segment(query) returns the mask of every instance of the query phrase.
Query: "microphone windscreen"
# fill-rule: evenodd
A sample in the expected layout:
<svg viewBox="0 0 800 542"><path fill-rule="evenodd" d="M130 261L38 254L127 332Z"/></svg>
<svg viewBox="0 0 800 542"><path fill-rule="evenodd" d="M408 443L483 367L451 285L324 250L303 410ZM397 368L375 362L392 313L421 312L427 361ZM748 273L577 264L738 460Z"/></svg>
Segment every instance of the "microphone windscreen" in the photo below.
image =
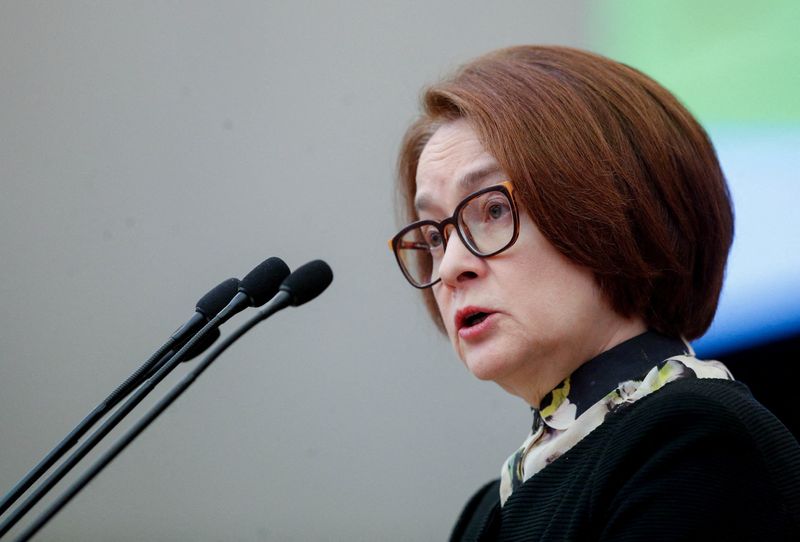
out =
<svg viewBox="0 0 800 542"><path fill-rule="evenodd" d="M236 278L229 278L219 284L203 296L196 304L196 310L209 319L215 316L228 304L238 291L240 281Z"/></svg>
<svg viewBox="0 0 800 542"><path fill-rule="evenodd" d="M331 269L326 262L319 260L314 260L299 267L284 280L280 287L280 289L290 294L291 298L290 304L293 306L299 306L315 298L327 288L331 283L333 278L333 274Z"/></svg>
<svg viewBox="0 0 800 542"><path fill-rule="evenodd" d="M250 299L253 306L257 307L263 305L276 294L283 280L289 275L290 271L288 267L280 258L274 257L270 257L257 266L240 281L238 290L245 293Z"/></svg>

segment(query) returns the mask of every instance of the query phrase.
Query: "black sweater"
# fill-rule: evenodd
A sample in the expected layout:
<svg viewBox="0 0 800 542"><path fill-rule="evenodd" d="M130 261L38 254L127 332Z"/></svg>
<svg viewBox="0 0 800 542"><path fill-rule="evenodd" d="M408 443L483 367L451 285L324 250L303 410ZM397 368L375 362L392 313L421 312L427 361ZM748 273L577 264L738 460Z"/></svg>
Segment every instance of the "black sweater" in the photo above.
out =
<svg viewBox="0 0 800 542"><path fill-rule="evenodd" d="M469 501L456 525L451 540L631 541L722 540L800 540L800 445L787 429L738 382L710 379L687 379L669 383L662 389L607 417L605 422L551 464L518 487L501 509L499 502L499 480L486 485Z"/></svg>

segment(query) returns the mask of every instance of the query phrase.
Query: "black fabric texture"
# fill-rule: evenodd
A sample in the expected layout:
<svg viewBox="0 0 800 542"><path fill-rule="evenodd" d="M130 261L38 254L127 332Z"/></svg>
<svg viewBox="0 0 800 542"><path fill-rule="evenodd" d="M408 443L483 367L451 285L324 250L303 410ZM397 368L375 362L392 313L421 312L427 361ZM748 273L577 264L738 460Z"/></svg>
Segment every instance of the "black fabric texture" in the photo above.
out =
<svg viewBox="0 0 800 542"><path fill-rule="evenodd" d="M450 540L453 541L461 540L474 518L479 520L482 519L489 519L490 515L497 504L499 504L499 496L500 480L495 480L486 484L477 492L473 496L464 508L453 530ZM472 526L473 531L479 531L483 529L483 525L476 525Z"/></svg>
<svg viewBox="0 0 800 542"><path fill-rule="evenodd" d="M714 379L681 379L608 416L605 422L551 464L518 487L501 509L496 482L485 485L462 513L451 540L564 541L800 540L800 445L778 419L756 401L743 383Z"/></svg>

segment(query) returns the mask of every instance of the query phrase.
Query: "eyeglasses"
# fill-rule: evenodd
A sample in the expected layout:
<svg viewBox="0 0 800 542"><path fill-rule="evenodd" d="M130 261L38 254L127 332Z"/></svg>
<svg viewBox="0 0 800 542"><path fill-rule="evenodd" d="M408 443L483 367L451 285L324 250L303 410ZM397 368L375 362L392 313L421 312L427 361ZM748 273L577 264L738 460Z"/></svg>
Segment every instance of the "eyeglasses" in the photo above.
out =
<svg viewBox="0 0 800 542"><path fill-rule="evenodd" d="M421 289L432 286L440 280L439 268L444 255L450 233L454 228L465 247L474 255L483 258L495 255L509 248L517 239L519 231L518 212L513 199L513 185L509 180L500 184L482 189L468 196L457 205L452 216L440 222L432 220L422 220L408 225L390 240L389 244L406 279L414 286Z"/></svg>

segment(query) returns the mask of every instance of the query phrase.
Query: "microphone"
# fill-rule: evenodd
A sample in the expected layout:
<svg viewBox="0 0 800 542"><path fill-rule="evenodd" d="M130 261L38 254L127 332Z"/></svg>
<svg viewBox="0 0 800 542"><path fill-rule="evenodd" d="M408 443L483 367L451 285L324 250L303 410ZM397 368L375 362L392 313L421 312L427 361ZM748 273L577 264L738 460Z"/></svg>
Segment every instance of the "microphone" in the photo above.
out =
<svg viewBox="0 0 800 542"><path fill-rule="evenodd" d="M30 495L0 524L0 538L10 529L91 450L176 367L189 351L208 333L251 304L267 299L276 293L282 281L289 273L288 267L281 259L272 257L257 266L239 283L236 293L227 304L153 374L82 444Z"/></svg>
<svg viewBox="0 0 800 542"><path fill-rule="evenodd" d="M213 291L208 293L197 303L197 312L190 321L173 334L173 338L179 337L183 342L198 331L197 322L200 322L200 327L211 319L210 316L218 315L220 319L216 326L212 328L182 356L184 362L192 359L207 349L220 335L219 326L236 314L249 306L257 307L263 305L275 292L274 285L291 273L288 267L280 258L270 257L257 266L240 281L231 278L217 287L225 285L226 297L211 295ZM151 368L146 376L147 379L154 374L174 355L174 351L163 358ZM204 320L198 317L209 315Z"/></svg>
<svg viewBox="0 0 800 542"><path fill-rule="evenodd" d="M59 443L7 493L0 503L0 516L70 449L74 446L85 433L142 382L151 375L174 354L173 348L182 345L216 314L225 307L238 291L239 279L229 278L219 284L204 295L196 304L196 311L188 321L176 330L164 344L141 366L124 381L92 411ZM220 335L217 329L215 334L209 335L191 351L191 357L197 356L210 346Z"/></svg>
<svg viewBox="0 0 800 542"><path fill-rule="evenodd" d="M283 281L278 290L289 294L290 306L299 306L308 302L320 295L332 282L333 278L333 274L331 269L327 263L321 260L313 260L296 269L292 274Z"/></svg>
<svg viewBox="0 0 800 542"><path fill-rule="evenodd" d="M288 306L299 306L313 299L323 292L332 283L333 275L329 266L323 260L315 260L300 267L281 283L277 293L261 311L227 337L176 385L77 480L19 536L18 541L28 540L32 537L143 431L168 407L235 341L257 324L276 312Z"/></svg>
<svg viewBox="0 0 800 542"><path fill-rule="evenodd" d="M145 374L141 375L136 382L132 384L130 390L113 404L116 404L143 381L149 378L163 366L176 352L182 346L209 321L227 305L238 291L240 281L236 278L229 278L219 284L203 296L196 304L196 312L189 320L175 331L170 338L173 342L170 350L155 363L150 366ZM214 328L205 335L187 351L182 361L188 361L196 357L206 350L219 338L221 334L218 328Z"/></svg>
<svg viewBox="0 0 800 542"><path fill-rule="evenodd" d="M330 285L333 279L333 272L327 263L321 260L313 260L299 267L281 283L278 293L265 308L260 311L254 319L256 323L264 319L288 306L299 306L317 297Z"/></svg>
<svg viewBox="0 0 800 542"><path fill-rule="evenodd" d="M220 325L248 306L259 307L275 295L282 282L290 273L288 266L280 258L270 257L257 266L240 281L237 292L230 301L217 315L215 319Z"/></svg>
<svg viewBox="0 0 800 542"><path fill-rule="evenodd" d="M270 257L257 266L240 281L233 279L236 283L226 281L225 286L227 295L222 303L223 296L212 296L210 291L197 305L197 312L193 318L195 322L191 320L175 333L172 337L179 337L185 345L184 336L189 333L194 334L199 328L189 326L196 325L196 321L200 322L201 326L211 319L210 316L203 320L199 319L198 315L220 315L220 319L216 327L212 328L183 355L183 362L192 359L207 349L220 335L219 326L236 314L249 306L257 307L262 305L275 293L274 284L291 273L288 267L280 258ZM175 354L173 350L151 368L145 378L149 378L156 372Z"/></svg>
<svg viewBox="0 0 800 542"><path fill-rule="evenodd" d="M235 278L229 278L219 284L208 292L196 302L196 313L183 325L176 330L171 337L176 343L182 343L189 340L199 329L209 321L227 305L238 291L240 281Z"/></svg>

